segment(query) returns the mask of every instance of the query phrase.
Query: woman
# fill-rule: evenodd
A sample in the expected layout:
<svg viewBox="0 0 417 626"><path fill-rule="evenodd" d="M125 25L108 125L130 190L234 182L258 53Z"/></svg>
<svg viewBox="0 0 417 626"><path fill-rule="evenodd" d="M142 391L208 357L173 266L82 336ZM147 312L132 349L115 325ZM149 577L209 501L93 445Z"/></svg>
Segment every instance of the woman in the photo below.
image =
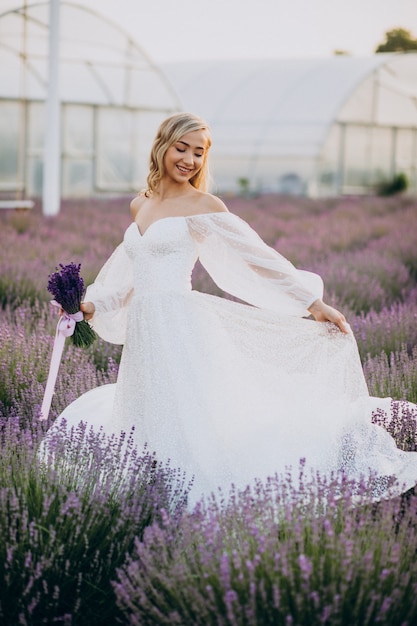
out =
<svg viewBox="0 0 417 626"><path fill-rule="evenodd" d="M158 458L186 471L188 477L194 476L193 500L222 486L225 491L232 482L239 487L290 467L298 469L300 458L305 458L307 466L321 472L342 471L359 480L362 474L376 473L374 488L376 498L385 495L390 478L395 475L404 489L417 483L417 453L400 452L389 435L380 427L371 423L372 404L364 379L354 338L342 313L322 302L323 285L319 276L295 269L289 261L267 246L245 222L229 212L221 200L206 193L210 142L208 124L193 115L181 113L166 119L160 127L151 152L147 191L131 201L132 222L125 232L124 239L88 289L82 311L101 337L111 342L124 344L117 384L96 388L73 403L61 415L71 424L83 420L115 433L135 427L136 444L156 451ZM191 290L190 276L197 257L220 287L249 304L237 303Z"/></svg>

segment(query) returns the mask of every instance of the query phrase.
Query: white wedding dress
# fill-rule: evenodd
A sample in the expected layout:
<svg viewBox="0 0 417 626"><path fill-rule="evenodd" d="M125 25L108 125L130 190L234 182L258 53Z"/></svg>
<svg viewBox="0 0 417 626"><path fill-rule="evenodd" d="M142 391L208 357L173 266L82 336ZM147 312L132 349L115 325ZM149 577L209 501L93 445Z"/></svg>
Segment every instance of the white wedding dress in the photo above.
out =
<svg viewBox="0 0 417 626"><path fill-rule="evenodd" d="M342 334L334 325L306 319L308 306L322 295L322 281L317 275L301 271L267 245L244 221L231 213L216 213L185 217L167 217L154 222L143 235L135 222L127 228L123 241L104 266L93 285L88 288L85 300L95 302L96 312L91 323L99 335L109 342L124 344L117 384L94 388L67 407L55 424L65 419L71 427L82 420L109 433L129 432L133 424L137 446L146 444L163 461L184 470L190 479L193 475L192 501L221 487L226 491L232 482L239 487L292 467L298 471L300 458L305 458L307 466L324 473L342 470L355 479L375 472L378 496L385 496L389 477L396 476L403 490L417 484L417 453L399 451L385 429L370 422L376 400L369 397L353 335ZM198 257L219 287L250 304L243 304L191 290L191 272ZM379 401L389 412L389 399Z"/></svg>

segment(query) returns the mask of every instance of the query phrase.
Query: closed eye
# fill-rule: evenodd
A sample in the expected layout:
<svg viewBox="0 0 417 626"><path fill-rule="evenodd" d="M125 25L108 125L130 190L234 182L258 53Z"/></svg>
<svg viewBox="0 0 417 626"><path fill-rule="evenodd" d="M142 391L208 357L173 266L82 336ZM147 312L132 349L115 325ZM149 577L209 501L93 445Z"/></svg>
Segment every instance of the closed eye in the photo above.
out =
<svg viewBox="0 0 417 626"><path fill-rule="evenodd" d="M181 153L185 153L186 151L185 149L181 149L177 147L177 151ZM197 158L202 158L203 156L203 154L199 154L195 153L194 156Z"/></svg>

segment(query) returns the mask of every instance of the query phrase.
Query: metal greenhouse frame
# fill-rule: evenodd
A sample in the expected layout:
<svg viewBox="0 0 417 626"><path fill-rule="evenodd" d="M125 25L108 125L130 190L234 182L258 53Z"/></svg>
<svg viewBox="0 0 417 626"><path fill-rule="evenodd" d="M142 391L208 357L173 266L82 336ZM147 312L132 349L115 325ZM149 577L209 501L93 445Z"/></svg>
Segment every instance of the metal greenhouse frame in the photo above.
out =
<svg viewBox="0 0 417 626"><path fill-rule="evenodd" d="M417 193L417 53L379 54L369 58L340 56L324 59L293 59L167 64L163 68L178 92L185 107L207 118L211 125L214 138L213 147L214 178L220 190L238 190L240 182L245 181L246 187L256 192L272 191L316 196L373 192L377 184L401 172L408 176L410 192Z"/></svg>
<svg viewBox="0 0 417 626"><path fill-rule="evenodd" d="M150 142L160 121L169 114L181 108L178 97L163 73L149 58L137 43L115 24L91 10L74 3L61 1L60 40L61 175L63 196L86 196L94 194L137 190L144 183ZM48 2L40 2L4 12L0 17L0 192L3 197L32 197L41 195L42 186L45 131L45 104L48 82Z"/></svg>

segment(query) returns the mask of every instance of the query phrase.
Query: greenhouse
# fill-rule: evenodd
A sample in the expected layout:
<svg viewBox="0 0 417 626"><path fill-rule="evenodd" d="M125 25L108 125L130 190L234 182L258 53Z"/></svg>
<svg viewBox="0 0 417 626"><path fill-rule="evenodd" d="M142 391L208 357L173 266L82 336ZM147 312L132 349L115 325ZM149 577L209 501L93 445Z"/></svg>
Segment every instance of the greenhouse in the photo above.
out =
<svg viewBox="0 0 417 626"><path fill-rule="evenodd" d="M268 192L314 196L373 193L379 184L401 173L407 177L409 193L417 194L417 53L380 54L365 59L346 56L307 60L293 59L187 62L157 66L134 40L114 23L90 10L70 2L62 1L59 40L60 152L61 192L64 197L133 192L145 184L149 151L154 134L161 120L173 111L186 110L202 115L211 125L213 137L212 160L213 190L222 193L259 193ZM0 195L4 198L41 196L43 181L46 120L45 101L48 89L48 60L49 2L39 3L0 14Z"/></svg>
<svg viewBox="0 0 417 626"><path fill-rule="evenodd" d="M179 100L159 68L152 62L138 44L116 25L88 9L68 2L60 2L60 58L59 77L61 132L61 184L63 197L135 190L145 179L149 146L156 127L167 115L180 108ZM42 191L43 157L46 118L45 103L48 81L48 54L49 2L40 3L0 14L0 193L10 198L13 194L38 197Z"/></svg>
<svg viewBox="0 0 417 626"><path fill-rule="evenodd" d="M297 59L168 64L164 69L180 96L183 106L205 117L210 123L213 134L213 162L214 178L220 191L246 189L256 192L277 192L317 196L341 194L360 194L374 191L378 184L402 172L408 177L410 192L417 193L417 53L379 54L366 59L343 56L321 59L301 60Z"/></svg>

